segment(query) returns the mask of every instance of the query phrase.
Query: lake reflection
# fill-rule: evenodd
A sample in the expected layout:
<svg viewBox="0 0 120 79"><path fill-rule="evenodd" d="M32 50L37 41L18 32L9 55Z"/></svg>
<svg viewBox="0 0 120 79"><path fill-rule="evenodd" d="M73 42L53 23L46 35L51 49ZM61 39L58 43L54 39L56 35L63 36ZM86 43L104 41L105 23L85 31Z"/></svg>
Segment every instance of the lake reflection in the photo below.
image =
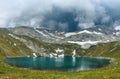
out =
<svg viewBox="0 0 120 79"><path fill-rule="evenodd" d="M27 57L11 58L7 58L6 57L5 62L13 66L21 67L26 68L34 69L45 70L52 70L67 71L75 71L86 70L90 69L103 67L107 65L108 65L110 60L108 59L98 59L94 58L82 57L78 57L67 56L63 57L51 57L53 58L49 57Z"/></svg>

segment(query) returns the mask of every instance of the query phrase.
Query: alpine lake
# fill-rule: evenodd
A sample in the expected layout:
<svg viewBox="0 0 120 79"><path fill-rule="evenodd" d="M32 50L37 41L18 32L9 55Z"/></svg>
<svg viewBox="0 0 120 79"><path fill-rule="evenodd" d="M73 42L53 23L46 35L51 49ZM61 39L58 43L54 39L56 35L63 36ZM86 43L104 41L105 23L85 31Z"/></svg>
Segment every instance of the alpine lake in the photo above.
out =
<svg viewBox="0 0 120 79"><path fill-rule="evenodd" d="M110 62L110 59L104 58L98 58L82 57L75 57L71 56L57 57L47 57L40 56L36 57L9 57L4 59L4 61L10 65L17 67L24 68L32 69L43 70L59 71L75 71L88 70L92 69L99 68L107 66Z"/></svg>

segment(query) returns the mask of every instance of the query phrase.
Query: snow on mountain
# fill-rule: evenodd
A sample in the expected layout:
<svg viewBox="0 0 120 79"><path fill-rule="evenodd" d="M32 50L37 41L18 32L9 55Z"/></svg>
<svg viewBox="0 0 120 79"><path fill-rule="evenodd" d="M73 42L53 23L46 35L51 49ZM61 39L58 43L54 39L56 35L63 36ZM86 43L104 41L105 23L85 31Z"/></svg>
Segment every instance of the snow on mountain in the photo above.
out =
<svg viewBox="0 0 120 79"><path fill-rule="evenodd" d="M102 41L89 41L91 40L83 42L75 41L68 41L68 43L77 44L81 46L82 48L86 49L90 47L91 45L95 45L101 42Z"/></svg>
<svg viewBox="0 0 120 79"><path fill-rule="evenodd" d="M90 44L94 45L102 41L92 41L88 40L90 41L81 42L69 41L67 42L69 43L73 43L81 45Z"/></svg>
<svg viewBox="0 0 120 79"><path fill-rule="evenodd" d="M104 33L93 31L93 32L86 30L84 30L76 33L74 32L70 33L66 33L65 36L66 37L68 37L74 35L86 33L87 34L97 34L102 35Z"/></svg>
<svg viewBox="0 0 120 79"><path fill-rule="evenodd" d="M63 32L59 32L55 31L54 33L48 32L47 30L43 30L47 33L47 35L51 36L51 38L62 39L64 39L63 34ZM61 35L63 36L60 36Z"/></svg>
<svg viewBox="0 0 120 79"><path fill-rule="evenodd" d="M20 38L10 33L8 35L16 39L20 40Z"/></svg>
<svg viewBox="0 0 120 79"><path fill-rule="evenodd" d="M12 34L19 35L25 35L36 39L43 42L54 43L73 43L78 44L83 46L86 45L92 45L96 44L100 42L108 42L120 40L120 33L119 31L115 31L110 33L107 33L106 34L105 29L98 28L94 29L88 29L77 32L67 32L69 33L54 31L49 30L38 28L22 27L15 27L17 28L13 28L10 30ZM100 30L104 30L104 31L98 31Z"/></svg>
<svg viewBox="0 0 120 79"><path fill-rule="evenodd" d="M50 42L50 43L58 41L65 38L64 37L64 36L62 32L51 31L39 28L34 28L23 26L19 27L16 27L9 30L10 31L14 34L19 35L24 35L34 38L38 39L40 41L46 42Z"/></svg>
<svg viewBox="0 0 120 79"><path fill-rule="evenodd" d="M115 35L118 36L120 35L120 32L116 32Z"/></svg>
<svg viewBox="0 0 120 79"><path fill-rule="evenodd" d="M47 37L51 38L49 37L58 39L62 39L64 38L54 35L56 34L51 33L46 30L39 30L36 28L34 28L35 31L41 34L46 37Z"/></svg>
<svg viewBox="0 0 120 79"><path fill-rule="evenodd" d="M57 36L51 33L48 34L51 36L59 39L63 39L64 37Z"/></svg>
<svg viewBox="0 0 120 79"><path fill-rule="evenodd" d="M90 48L92 45L97 45L99 43L106 43L110 42L110 40L102 41L103 40L96 41L92 41L88 40L90 41L79 42L81 41L68 41L68 43L77 44L81 46L81 48L86 49Z"/></svg>
<svg viewBox="0 0 120 79"><path fill-rule="evenodd" d="M97 32L95 31L91 32L87 30L84 30L77 33L80 34L84 33L91 34L100 34L101 35L103 33Z"/></svg>
<svg viewBox="0 0 120 79"><path fill-rule="evenodd" d="M36 29L35 30L35 31L41 34L46 37L49 37L49 35L47 35L41 31L40 31Z"/></svg>
<svg viewBox="0 0 120 79"><path fill-rule="evenodd" d="M71 35L76 35L78 33L73 33L75 32L71 33L67 33L66 32L65 37L73 36Z"/></svg>

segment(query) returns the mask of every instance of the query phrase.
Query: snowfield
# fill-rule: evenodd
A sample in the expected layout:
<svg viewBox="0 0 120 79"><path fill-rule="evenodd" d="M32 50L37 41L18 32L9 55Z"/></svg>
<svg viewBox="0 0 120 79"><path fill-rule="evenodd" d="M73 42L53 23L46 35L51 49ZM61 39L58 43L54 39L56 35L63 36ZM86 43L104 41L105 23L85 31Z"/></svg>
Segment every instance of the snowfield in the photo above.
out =
<svg viewBox="0 0 120 79"><path fill-rule="evenodd" d="M93 34L102 35L104 33L94 31L92 32L91 32L87 30L84 30L76 33L75 32L67 33L66 32L65 37L73 36L74 35L86 33L89 34Z"/></svg>

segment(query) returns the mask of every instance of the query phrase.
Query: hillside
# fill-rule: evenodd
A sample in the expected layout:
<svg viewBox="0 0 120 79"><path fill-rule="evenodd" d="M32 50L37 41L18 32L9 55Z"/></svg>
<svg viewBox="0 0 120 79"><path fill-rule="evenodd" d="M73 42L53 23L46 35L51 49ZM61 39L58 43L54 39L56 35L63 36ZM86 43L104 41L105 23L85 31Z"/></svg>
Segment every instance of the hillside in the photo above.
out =
<svg viewBox="0 0 120 79"><path fill-rule="evenodd" d="M0 78L5 79L57 79L55 78L60 79L96 79L94 78L101 79L119 79L120 77L120 57L119 59L120 53L120 43L119 41L106 43L100 43L96 45L92 45L89 49L84 49L80 46L76 44L62 43L64 44L54 43L45 43L31 37L24 35L17 35L11 36L12 32L11 34L7 29L0 29ZM100 58L102 57L106 57L111 58L111 63L109 66L98 69L90 70L75 72L64 72L52 71L54 72L48 71L42 71L25 69L13 67L5 63L4 62L4 58L10 56L14 57L19 56L33 56L33 53L35 53L39 56L40 55L45 56L49 56L50 53L55 53L55 49L59 49L57 48L64 49L65 53L63 54L68 55L72 55L72 53L71 52L76 49L77 53L76 56L81 56L96 57Z"/></svg>
<svg viewBox="0 0 120 79"><path fill-rule="evenodd" d="M67 55L72 55L72 51L75 50L77 51L76 55L81 56L103 56L107 57L108 55L108 57L116 55L114 57L119 56L120 42L115 41L117 42L101 43L90 46L90 48L88 49L81 48L81 46L77 44L65 43L49 43L43 42L39 40L36 38L30 37L27 35L17 35L13 34L8 31L4 29L1 29L0 34L1 38L0 40L1 40L0 44L2 45L0 45L1 51L2 51L6 53L6 56L19 55L17 56L21 55L26 56L24 55L28 56L26 55L32 55L32 53L36 53L39 56L49 56L50 53L55 53L55 50L59 48L64 50L64 54ZM9 49L9 53L8 51ZM113 53L114 55L112 55Z"/></svg>
<svg viewBox="0 0 120 79"><path fill-rule="evenodd" d="M32 52L24 43L17 39L13 38L8 35L9 32L5 29L0 29L0 57L14 56L25 56L32 55Z"/></svg>

